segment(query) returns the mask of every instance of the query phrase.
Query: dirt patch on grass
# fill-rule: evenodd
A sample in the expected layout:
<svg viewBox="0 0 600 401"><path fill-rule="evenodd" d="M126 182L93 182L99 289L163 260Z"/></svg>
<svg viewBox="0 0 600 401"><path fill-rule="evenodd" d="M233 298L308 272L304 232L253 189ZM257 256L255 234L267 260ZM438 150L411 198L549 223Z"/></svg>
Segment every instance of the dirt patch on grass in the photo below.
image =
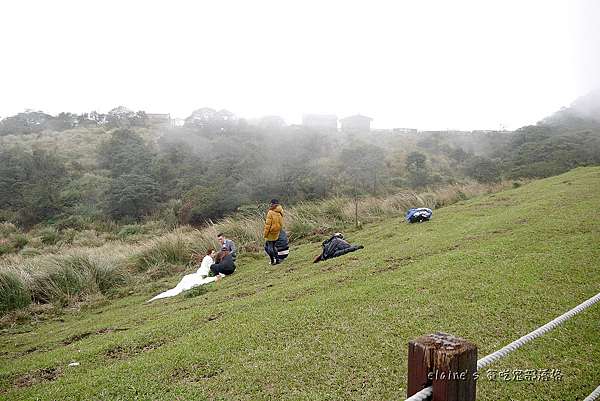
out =
<svg viewBox="0 0 600 401"><path fill-rule="evenodd" d="M30 372L18 377L14 380L13 385L18 388L28 387L34 385L38 383L51 381L55 380L62 375L62 370L59 368L43 368Z"/></svg>
<svg viewBox="0 0 600 401"><path fill-rule="evenodd" d="M284 300L287 301L294 301L304 297L312 295L316 293L316 290L312 288L305 288L300 290L289 293L284 296Z"/></svg>
<svg viewBox="0 0 600 401"><path fill-rule="evenodd" d="M343 265L340 263L331 263L329 264L323 265L320 267L320 271L323 272L335 271L340 270L347 267L348 266Z"/></svg>
<svg viewBox="0 0 600 401"><path fill-rule="evenodd" d="M371 271L371 274L377 274L392 271L407 265L415 261L415 257L411 256L406 256L402 257L397 258L393 257L384 259L385 264Z"/></svg>
<svg viewBox="0 0 600 401"><path fill-rule="evenodd" d="M298 269L298 265L289 265L284 271L287 275L287 273L291 273Z"/></svg>
<svg viewBox="0 0 600 401"><path fill-rule="evenodd" d="M127 328L104 328L96 331L96 334L109 334L114 332L130 330Z"/></svg>
<svg viewBox="0 0 600 401"><path fill-rule="evenodd" d="M200 316L196 315L193 320L196 322L202 323L206 323L217 320L224 316L226 314L225 313L221 311L222 312L217 312L213 314L206 316Z"/></svg>
<svg viewBox="0 0 600 401"><path fill-rule="evenodd" d="M88 337L94 333L91 332L86 332L78 334L69 337L61 342L65 345L69 345L75 342L79 341Z"/></svg>
<svg viewBox="0 0 600 401"><path fill-rule="evenodd" d="M207 363L205 364L194 364L188 367L184 367L175 369L171 375L171 378L176 381L183 382L191 383L205 381L215 377L224 372L224 369L219 366L212 366Z"/></svg>
<svg viewBox="0 0 600 401"><path fill-rule="evenodd" d="M420 254L403 256L401 257L388 257L383 260L384 263L379 267L375 269L370 272L371 274L375 274L387 272L395 270L406 266L421 259L439 255L456 250L461 248L461 243L457 243L441 248L434 252L429 252Z"/></svg>
<svg viewBox="0 0 600 401"><path fill-rule="evenodd" d="M86 332L74 335L66 339L61 342L65 345L69 345L75 342L80 341L92 335L99 335L108 334L119 331L125 331L129 328L113 328L107 327L109 328L103 328L98 330L94 332Z"/></svg>
<svg viewBox="0 0 600 401"><path fill-rule="evenodd" d="M338 284L344 284L352 280L352 276L340 276L336 278L335 279L334 281Z"/></svg>
<svg viewBox="0 0 600 401"><path fill-rule="evenodd" d="M241 291L232 295L227 298L229 299L240 299L248 297L256 294L260 292L261 290L262 289L258 289L254 290L249 290Z"/></svg>
<svg viewBox="0 0 600 401"><path fill-rule="evenodd" d="M210 315L204 319L204 322L208 322L216 320L222 317L225 314L222 312L217 313L212 315Z"/></svg>
<svg viewBox="0 0 600 401"><path fill-rule="evenodd" d="M46 352L52 350L52 348L50 347L42 347L34 346L22 351L12 351L14 352L6 351L1 351L0 353L0 357L5 358L10 358L27 356L27 355L35 353Z"/></svg>
<svg viewBox="0 0 600 401"><path fill-rule="evenodd" d="M111 359L125 359L130 358L139 354L157 349L164 345L164 342L160 341L156 341L137 345L129 346L123 346L119 345L110 349L105 352L105 356Z"/></svg>
<svg viewBox="0 0 600 401"><path fill-rule="evenodd" d="M507 228L500 228L488 232L485 234L496 234L494 235L500 234L504 234L512 231L511 229Z"/></svg>
<svg viewBox="0 0 600 401"><path fill-rule="evenodd" d="M23 351L22 354L23 355L27 355L36 352L44 352L48 350L49 349L41 348L34 346Z"/></svg>
<svg viewBox="0 0 600 401"><path fill-rule="evenodd" d="M275 286L271 283L264 286L258 286L254 288L245 289L228 296L227 297L228 300L233 299L240 299L248 297L254 295L258 294L264 291L268 288Z"/></svg>

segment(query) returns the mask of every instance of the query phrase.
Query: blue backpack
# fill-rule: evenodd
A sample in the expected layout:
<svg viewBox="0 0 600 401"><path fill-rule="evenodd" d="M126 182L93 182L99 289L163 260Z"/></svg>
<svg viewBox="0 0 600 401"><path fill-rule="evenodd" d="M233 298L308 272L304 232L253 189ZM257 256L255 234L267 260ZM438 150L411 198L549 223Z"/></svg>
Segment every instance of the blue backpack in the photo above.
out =
<svg viewBox="0 0 600 401"><path fill-rule="evenodd" d="M406 214L405 217L408 223L418 223L430 220L432 214L432 210L428 208L410 208Z"/></svg>

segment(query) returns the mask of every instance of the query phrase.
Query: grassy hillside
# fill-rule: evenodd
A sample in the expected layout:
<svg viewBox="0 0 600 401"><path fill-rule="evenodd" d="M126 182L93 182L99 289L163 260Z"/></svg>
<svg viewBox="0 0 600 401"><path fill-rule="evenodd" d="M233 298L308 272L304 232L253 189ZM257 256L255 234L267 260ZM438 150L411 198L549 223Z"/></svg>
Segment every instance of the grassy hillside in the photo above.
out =
<svg viewBox="0 0 600 401"><path fill-rule="evenodd" d="M569 173L496 194L479 197L437 210L431 223L407 226L400 217L347 234L351 242L365 244L364 250L315 265L310 262L320 247L313 243L295 247L284 265L269 267L264 257L243 256L236 274L218 283L169 300L148 304L142 303L158 292L174 285L180 277L142 283L134 295L57 317L52 320L13 326L0 336L0 398L13 400L38 399L126 400L133 399L171 400L338 399L398 400L405 397L407 341L433 331L446 331L478 343L481 357L545 323L600 291L600 168L579 168ZM596 306L488 368L493 369L561 369L562 381L532 382L490 381L483 375L478 384L478 400L535 400L582 399L600 383L600 306ZM69 362L79 362L80 366L68 367Z"/></svg>

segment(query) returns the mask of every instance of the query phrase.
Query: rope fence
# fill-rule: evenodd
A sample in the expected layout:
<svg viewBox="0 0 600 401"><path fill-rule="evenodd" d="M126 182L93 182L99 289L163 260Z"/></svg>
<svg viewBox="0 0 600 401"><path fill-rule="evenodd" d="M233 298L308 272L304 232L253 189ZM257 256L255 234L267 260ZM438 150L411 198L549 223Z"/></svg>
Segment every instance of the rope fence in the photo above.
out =
<svg viewBox="0 0 600 401"><path fill-rule="evenodd" d="M429 386L411 396L411 397L407 398L406 401L424 401L426 400L433 394L433 390L432 386Z"/></svg>
<svg viewBox="0 0 600 401"><path fill-rule="evenodd" d="M584 399L584 401L593 401L599 398L600 396L600 386L598 386L589 396Z"/></svg>
<svg viewBox="0 0 600 401"><path fill-rule="evenodd" d="M592 306L596 303L600 302L600 293L599 293L585 301L567 312L544 325L512 342L504 347L478 360L477 361L477 370L481 369L504 357L529 342L552 330L577 314ZM426 401L433 393L433 386L428 386L409 397L405 401ZM600 386L599 386L583 401L593 401L600 397ZM448 348L454 350L454 345Z"/></svg>

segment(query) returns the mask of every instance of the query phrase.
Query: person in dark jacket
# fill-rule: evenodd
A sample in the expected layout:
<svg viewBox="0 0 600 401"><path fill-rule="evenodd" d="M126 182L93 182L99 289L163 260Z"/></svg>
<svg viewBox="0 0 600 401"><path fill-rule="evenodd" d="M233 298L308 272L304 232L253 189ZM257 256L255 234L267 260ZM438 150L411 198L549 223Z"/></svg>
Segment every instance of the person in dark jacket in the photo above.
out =
<svg viewBox="0 0 600 401"><path fill-rule="evenodd" d="M235 270L236 266L235 267L234 261L231 254L226 250L221 250L216 256L215 261L216 263L211 265L210 268L211 272L216 276L220 274L224 275L228 275L232 274Z"/></svg>
<svg viewBox="0 0 600 401"><path fill-rule="evenodd" d="M335 233L331 238L327 240L322 243L323 250L321 254L315 257L313 261L315 263L328 259L340 256L364 248L362 245L352 245L343 239L343 235L340 233Z"/></svg>
<svg viewBox="0 0 600 401"><path fill-rule="evenodd" d="M265 243L264 249L267 254L270 258L270 264L272 265L281 263L285 259L286 259L289 253L289 245L286 232L284 230L280 230L279 236L277 240L273 244Z"/></svg>

